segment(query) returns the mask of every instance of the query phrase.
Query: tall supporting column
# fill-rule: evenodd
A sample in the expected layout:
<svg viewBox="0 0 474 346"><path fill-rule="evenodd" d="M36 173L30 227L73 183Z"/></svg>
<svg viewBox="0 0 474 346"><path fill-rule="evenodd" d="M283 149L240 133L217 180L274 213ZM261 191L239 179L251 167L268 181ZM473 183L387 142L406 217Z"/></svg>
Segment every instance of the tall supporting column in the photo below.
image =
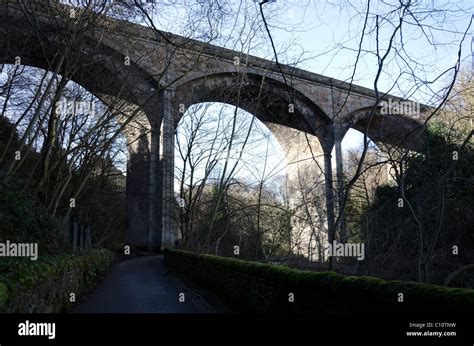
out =
<svg viewBox="0 0 474 346"><path fill-rule="evenodd" d="M328 241L331 245L335 238L335 225L334 202L333 177L332 166L332 158L331 153L332 145L330 146L323 146L324 154L324 164L326 204L327 213L328 233Z"/></svg>
<svg viewBox="0 0 474 346"><path fill-rule="evenodd" d="M125 245L133 246L143 250L147 250L149 241L150 205L150 192L149 188L150 184L150 140L151 138L150 129L145 127L141 128L137 126L131 126L124 131L127 139L129 156L127 164L126 191L126 208L125 231Z"/></svg>
<svg viewBox="0 0 474 346"><path fill-rule="evenodd" d="M304 255L311 260L322 260L323 248L327 240L326 231L326 219L324 193L323 151L319 140L316 136L288 127L271 123L265 123L277 140L285 156L287 163L286 191L292 215L291 222L291 248L295 253Z"/></svg>
<svg viewBox="0 0 474 346"><path fill-rule="evenodd" d="M342 208L344 202L345 194L345 188L343 168L343 162L342 149L341 145L344 133L342 128L340 124L335 124L334 127L335 152L336 160L336 176L337 182L338 204L338 215L340 219L339 225L340 233L340 241L344 243L346 242L348 237L344 214Z"/></svg>
<svg viewBox="0 0 474 346"><path fill-rule="evenodd" d="M147 105L146 109L129 124L124 132L128 141L129 157L127 168L127 205L125 245L130 245L141 249L155 252L164 247L173 246L177 236L173 218L174 200L174 119L172 105L172 91L165 90L156 95L156 99Z"/></svg>
<svg viewBox="0 0 474 346"><path fill-rule="evenodd" d="M174 117L172 106L172 90L164 90L161 94L162 125L161 140L161 150L162 196L161 243L161 247L173 247L177 237L174 216L175 201L174 192L174 134L175 130Z"/></svg>
<svg viewBox="0 0 474 346"><path fill-rule="evenodd" d="M155 126L152 126L150 139L150 162L149 169L150 173L149 186L149 203L150 207L148 211L148 236L147 240L148 246L148 251L155 252L161 249L161 234L162 230L161 226L162 208L162 199L161 197L162 185L160 180L161 176L160 153L160 134L159 127ZM160 117L160 109L154 111L154 117Z"/></svg>

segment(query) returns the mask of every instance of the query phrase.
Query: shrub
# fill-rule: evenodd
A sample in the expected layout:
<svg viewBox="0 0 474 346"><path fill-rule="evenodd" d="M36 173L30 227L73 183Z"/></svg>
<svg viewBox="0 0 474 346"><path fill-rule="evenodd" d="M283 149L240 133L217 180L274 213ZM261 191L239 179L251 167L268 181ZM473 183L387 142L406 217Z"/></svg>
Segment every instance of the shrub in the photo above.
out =
<svg viewBox="0 0 474 346"><path fill-rule="evenodd" d="M474 307L474 290L468 289L447 288L439 286L399 281L386 281L372 277L360 277L339 275L333 272L311 272L253 262L174 250L165 250L165 262L170 269L182 273L201 285L210 289L239 311L266 312L295 312L302 313L349 314L355 311L371 312L404 311L416 312L422 308L426 311L471 311ZM398 293L404 293L404 303L398 303ZM288 304L289 293L294 293L294 303Z"/></svg>
<svg viewBox="0 0 474 346"><path fill-rule="evenodd" d="M4 183L0 183L0 241L8 240L15 242L38 243L40 255L64 252L68 248L64 241L64 236L61 231L57 221L42 207L34 204L33 200L23 189L22 185L17 181L12 180L8 184Z"/></svg>
<svg viewBox="0 0 474 346"><path fill-rule="evenodd" d="M52 312L61 312L69 305L69 293L75 293L77 298L88 291L96 284L98 278L106 272L112 263L114 256L110 250L91 250L82 254L69 254L40 256L36 262L26 258L6 258L0 262L0 311L20 313L33 312L45 313Z"/></svg>

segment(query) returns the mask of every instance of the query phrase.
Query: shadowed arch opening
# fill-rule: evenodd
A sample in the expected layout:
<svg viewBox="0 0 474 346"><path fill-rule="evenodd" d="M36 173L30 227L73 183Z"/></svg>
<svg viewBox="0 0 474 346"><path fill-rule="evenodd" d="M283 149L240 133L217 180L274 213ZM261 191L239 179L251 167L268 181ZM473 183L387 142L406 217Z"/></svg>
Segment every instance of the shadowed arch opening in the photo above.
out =
<svg viewBox="0 0 474 346"><path fill-rule="evenodd" d="M327 236L323 167L324 163L322 147L317 137L290 127L269 122L262 123L254 116L232 105L216 103L199 103L191 106L181 119L176 132L175 167L175 197L177 201L176 221L180 229L184 247L197 251L210 246L210 251L222 255L231 254L242 235L241 230L248 231L244 236L246 253L241 255L254 259L290 252L295 255L313 259L323 256L324 242ZM214 195L223 186L227 200L223 196L222 205L229 203L231 211L237 199L236 192L250 204L242 208L249 212L240 216L249 223L233 231L232 221L227 234L223 222L212 224L212 214L215 210L206 207L215 203ZM252 120L257 136L252 137L246 146L244 155L240 156L247 129ZM235 132L236 143L234 149L227 151L234 117L238 117ZM228 173L237 160L241 160L235 175L226 180L226 164ZM272 236L284 240L285 248L272 248ZM268 219L259 226L258 221L249 222L260 211L265 215L261 220ZM263 190L266 199L259 204L258 195ZM201 217L204 225L213 224L212 228L199 227ZM227 130L215 131L221 123ZM188 155L191 148L195 151L194 155ZM287 223L281 224L283 214ZM195 208L202 208L196 213Z"/></svg>
<svg viewBox="0 0 474 346"><path fill-rule="evenodd" d="M198 77L187 82L177 88L175 94L175 108L183 104L185 108L192 104L204 102L221 102L236 106L254 115L261 121L285 126L314 135L320 138L325 136L329 118L317 105L295 89L273 78L250 73L234 73L224 72Z"/></svg>
<svg viewBox="0 0 474 346"><path fill-rule="evenodd" d="M372 181L370 182L371 188L375 188L380 185L386 184L393 181L390 175L390 168L387 162L388 158L385 151L386 147L381 141L373 141L371 137L367 136L368 144L363 166L361 172L361 179L365 179L369 176ZM343 162L343 167L344 181L349 181L354 176L364 148L364 134L358 130L351 128L345 133L341 143ZM335 155L335 149L332 150L333 158Z"/></svg>
<svg viewBox="0 0 474 346"><path fill-rule="evenodd" d="M421 114L410 115L406 115L387 112L382 112L380 106L370 120L372 108L366 108L360 109L352 113L349 117L351 121L344 130L344 135L351 127L363 134L366 130L369 122L370 124L367 131L367 135L372 141L378 145L383 145L399 147L405 149L415 151L422 151L426 137L425 128L423 124L423 119Z"/></svg>
<svg viewBox="0 0 474 346"><path fill-rule="evenodd" d="M20 177L32 192L32 197L42 205L66 227L70 216L76 222L89 227L95 244L119 247L123 243L126 208L125 195L128 201L140 200L142 191L149 197L149 191L143 191L143 185L148 182L150 154L149 139L150 126L147 116L136 106L125 101L103 95L99 98L71 80L62 85L62 76L34 67L3 65L0 81L4 83L17 72L9 98L1 97L0 102L5 118L13 125L3 129L0 155L18 150L25 162L14 166L11 174ZM8 154L1 168L3 174L9 173L10 161ZM70 197L76 200L74 209L67 207ZM17 139L9 142L15 128L16 124ZM111 213L116 213L105 222L104 218ZM31 125L31 134L25 134ZM40 106L43 98L45 103Z"/></svg>
<svg viewBox="0 0 474 346"><path fill-rule="evenodd" d="M175 220L180 230L182 247L196 251L206 250L222 255L232 253L236 244L242 250L241 255L250 258L259 258L272 255L283 249L272 248L271 237L289 237L290 231L289 224L282 222L286 214L285 205L287 196L285 191L286 167L286 159L276 139L266 125L244 110L228 104L218 103L201 103L190 106L177 127L175 146L175 196L177 203Z"/></svg>
<svg viewBox="0 0 474 346"><path fill-rule="evenodd" d="M137 105L146 106L148 100L154 91L158 89L158 83L132 60L125 64L125 54L110 47L104 39L97 37L94 31L95 17L81 22L81 27L72 21L60 20L61 16L65 16L64 8L45 3L34 3L35 11L39 8L46 13L50 13L49 17L30 12L29 6L25 5L8 6L1 9L6 12L2 19L0 27L0 64L16 64L22 66L30 66L64 75L96 96L103 95L114 96Z"/></svg>

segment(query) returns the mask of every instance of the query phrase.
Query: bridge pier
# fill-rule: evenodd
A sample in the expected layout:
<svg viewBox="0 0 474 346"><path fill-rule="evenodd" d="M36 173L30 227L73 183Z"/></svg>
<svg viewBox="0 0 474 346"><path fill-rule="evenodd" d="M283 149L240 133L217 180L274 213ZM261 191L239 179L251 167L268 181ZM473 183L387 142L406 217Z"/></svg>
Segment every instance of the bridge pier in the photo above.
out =
<svg viewBox="0 0 474 346"><path fill-rule="evenodd" d="M161 92L156 96L157 102L152 103L143 114L136 115L137 119L131 122L124 131L127 141L129 154L127 168L126 200L127 204L126 209L125 244L147 251L155 252L165 247L172 247L179 236L173 214L175 206L174 197L174 117L172 109L172 91L166 90Z"/></svg>
<svg viewBox="0 0 474 346"><path fill-rule="evenodd" d="M333 145L328 145L328 143L323 143L324 163L324 175L325 197L327 219L328 239L328 243L332 243L335 238L335 211L333 178L332 161L332 149Z"/></svg>
<svg viewBox="0 0 474 346"><path fill-rule="evenodd" d="M174 216L174 212L176 205L174 193L174 144L175 122L174 110L172 106L173 90L165 90L160 93L161 117L162 121L160 133L161 134L160 141L161 146L160 154L161 168L162 204L161 208L162 212L161 223L161 247L173 247L175 243L179 238L178 230Z"/></svg>
<svg viewBox="0 0 474 346"><path fill-rule="evenodd" d="M339 241L344 243L347 241L348 235L344 214L341 215L342 210L342 206L344 202L345 194L345 187L343 167L342 142L345 132L342 124L335 123L333 127L334 131L334 142L336 165L336 175L337 197L337 205L338 217L340 217L339 228Z"/></svg>
<svg viewBox="0 0 474 346"><path fill-rule="evenodd" d="M288 165L286 187L290 207L296 215L292 219L292 248L296 253L305 255L312 260L324 260L323 248L334 240L347 241L347 234L344 216L340 221L337 230L335 226L336 219L340 213L344 198L345 188L343 168L343 160L341 143L345 133L343 124L333 123L327 123L326 136L320 138L288 127L266 122L267 126L278 141L284 153Z"/></svg>
<svg viewBox="0 0 474 346"><path fill-rule="evenodd" d="M315 136L289 127L266 122L265 123L277 140L285 156L287 167L285 189L290 208L294 214L291 220L291 247L294 252L305 256L312 260L322 259L323 253L322 249L327 239L327 218L325 214L324 169L323 150L319 139Z"/></svg>
<svg viewBox="0 0 474 346"><path fill-rule="evenodd" d="M152 138L149 127L136 127L132 125L126 128L124 132L127 140L128 154L126 184L126 205L125 228L125 234L124 239L125 245L133 246L143 250L147 250L149 241L150 217L150 188L151 184L150 175L151 149L150 143Z"/></svg>
<svg viewBox="0 0 474 346"><path fill-rule="evenodd" d="M148 216L149 220L149 224L147 238L147 245L148 251L153 252L160 250L161 246L161 220L163 213L162 211L163 205L161 196L163 183L160 180L162 167L161 169L160 148L160 132L156 125L152 125L150 132L151 137L150 146L150 163L148 168L150 177L148 186L149 190L149 194L148 198L149 202ZM159 108L154 115L156 118L160 116Z"/></svg>

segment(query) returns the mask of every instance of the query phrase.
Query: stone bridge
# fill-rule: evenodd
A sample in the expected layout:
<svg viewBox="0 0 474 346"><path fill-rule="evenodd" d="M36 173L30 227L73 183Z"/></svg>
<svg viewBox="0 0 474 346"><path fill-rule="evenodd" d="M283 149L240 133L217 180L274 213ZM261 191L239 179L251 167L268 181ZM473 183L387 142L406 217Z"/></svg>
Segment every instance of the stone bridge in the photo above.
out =
<svg viewBox="0 0 474 346"><path fill-rule="evenodd" d="M334 220L335 194L333 171L340 177L342 173L341 141L349 127L365 132L372 109L375 110L367 134L375 142L418 150L423 142L424 131L421 119L407 115L380 114L379 100L401 101L398 97L385 94L289 66L277 66L274 62L220 47L123 21L90 13L86 16L78 9L48 1L8 1L0 1L0 64L14 64L16 57L21 57L21 64L70 75L73 80L111 106L117 105L117 100L128 106L118 120L126 122L131 114L138 114L125 128L124 133L128 143L129 157L127 168L127 205L126 240L127 244L153 249L171 245L180 236L173 225L174 194L173 184L175 128L184 112L191 105L202 102L221 102L237 106L249 112L265 123L275 135L290 161L310 158L315 155L321 168L328 225ZM335 147L336 169L332 167L332 153Z"/></svg>

